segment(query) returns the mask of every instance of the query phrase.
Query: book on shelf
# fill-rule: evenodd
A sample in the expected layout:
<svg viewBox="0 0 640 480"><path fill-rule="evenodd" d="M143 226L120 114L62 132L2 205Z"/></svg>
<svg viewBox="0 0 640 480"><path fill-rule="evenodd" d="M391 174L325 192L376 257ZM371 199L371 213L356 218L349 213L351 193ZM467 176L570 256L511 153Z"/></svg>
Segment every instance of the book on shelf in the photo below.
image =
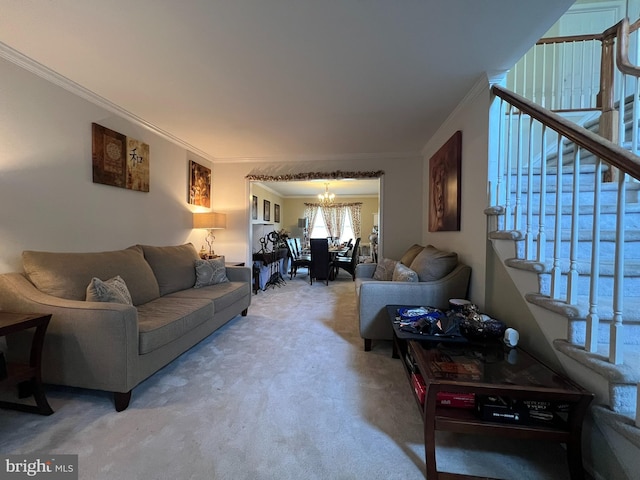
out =
<svg viewBox="0 0 640 480"><path fill-rule="evenodd" d="M458 358L454 359L448 355L434 350L429 352L429 366L433 375L438 378L444 378L462 380L481 380L483 375L483 368L482 364L479 360L467 358L462 359Z"/></svg>

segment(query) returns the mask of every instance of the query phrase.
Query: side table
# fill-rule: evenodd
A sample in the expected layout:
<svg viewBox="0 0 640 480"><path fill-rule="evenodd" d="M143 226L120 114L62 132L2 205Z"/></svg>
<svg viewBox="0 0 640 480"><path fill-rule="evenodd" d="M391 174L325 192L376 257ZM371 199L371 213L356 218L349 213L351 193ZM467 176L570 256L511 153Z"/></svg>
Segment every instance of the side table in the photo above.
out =
<svg viewBox="0 0 640 480"><path fill-rule="evenodd" d="M45 415L50 415L54 413L47 400L41 378L41 371L42 349L46 330L52 314L25 314L0 312L0 336L5 336L31 328L35 328L30 351L29 364L17 363L7 363L7 378L0 380L0 388L4 389L25 382L29 382L30 390L36 402L36 406L6 401L0 401L0 408L5 408Z"/></svg>

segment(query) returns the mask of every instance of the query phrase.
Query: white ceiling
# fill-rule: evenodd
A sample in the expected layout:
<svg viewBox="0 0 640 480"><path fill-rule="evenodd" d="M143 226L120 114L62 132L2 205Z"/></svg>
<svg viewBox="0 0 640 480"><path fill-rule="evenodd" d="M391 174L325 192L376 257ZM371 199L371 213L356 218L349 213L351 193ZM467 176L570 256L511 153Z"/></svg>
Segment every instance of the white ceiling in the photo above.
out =
<svg viewBox="0 0 640 480"><path fill-rule="evenodd" d="M301 197L316 196L325 192L325 184L328 183L328 188L329 192L335 194L338 202L349 197L364 196L379 196L379 179L360 179L354 180L344 179L338 180L332 179L330 180L292 181L272 182L258 182L263 186L272 190L283 197Z"/></svg>
<svg viewBox="0 0 640 480"><path fill-rule="evenodd" d="M0 42L8 46L204 153L212 160L272 159L367 158L394 153L417 154L480 77L509 69L573 2L569 0L104 0L0 0Z"/></svg>

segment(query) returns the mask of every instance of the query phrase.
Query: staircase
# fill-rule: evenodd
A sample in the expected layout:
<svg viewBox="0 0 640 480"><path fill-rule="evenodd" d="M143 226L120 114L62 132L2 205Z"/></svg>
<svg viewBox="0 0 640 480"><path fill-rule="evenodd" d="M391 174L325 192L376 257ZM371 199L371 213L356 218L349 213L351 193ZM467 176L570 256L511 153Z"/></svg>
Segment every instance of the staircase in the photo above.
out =
<svg viewBox="0 0 640 480"><path fill-rule="evenodd" d="M523 158L503 162L505 193L501 200L486 210L489 224L489 238L497 255L503 263L547 340L554 348L559 362L570 377L595 394L586 436L594 451L585 461L594 478L636 478L640 469L640 428L636 427L638 388L640 377L640 184L636 181L601 183L602 176L609 168L594 155L565 137L555 148L543 149L531 160ZM623 260L620 274L616 279L616 232L623 229L624 241L617 261ZM612 362L611 347L616 342L618 347L617 359ZM602 463L601 451L616 458ZM618 201L623 205L624 215L618 215ZM595 291L592 283L594 267L597 277ZM519 151L523 149L506 147L505 151ZM597 124L586 125L591 130L597 130ZM599 260L592 265L592 253ZM576 149L582 153L576 159Z"/></svg>

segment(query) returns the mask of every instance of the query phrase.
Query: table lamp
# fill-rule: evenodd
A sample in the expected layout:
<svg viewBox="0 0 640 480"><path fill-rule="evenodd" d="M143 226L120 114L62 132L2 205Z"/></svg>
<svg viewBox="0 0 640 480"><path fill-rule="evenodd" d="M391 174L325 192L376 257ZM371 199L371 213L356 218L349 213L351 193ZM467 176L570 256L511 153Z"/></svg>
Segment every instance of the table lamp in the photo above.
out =
<svg viewBox="0 0 640 480"><path fill-rule="evenodd" d="M209 257L214 256L214 251L212 247L215 237L213 234L213 230L226 228L226 214L214 212L207 212L205 213L193 213L193 228L207 229L208 233L205 239L209 247Z"/></svg>

